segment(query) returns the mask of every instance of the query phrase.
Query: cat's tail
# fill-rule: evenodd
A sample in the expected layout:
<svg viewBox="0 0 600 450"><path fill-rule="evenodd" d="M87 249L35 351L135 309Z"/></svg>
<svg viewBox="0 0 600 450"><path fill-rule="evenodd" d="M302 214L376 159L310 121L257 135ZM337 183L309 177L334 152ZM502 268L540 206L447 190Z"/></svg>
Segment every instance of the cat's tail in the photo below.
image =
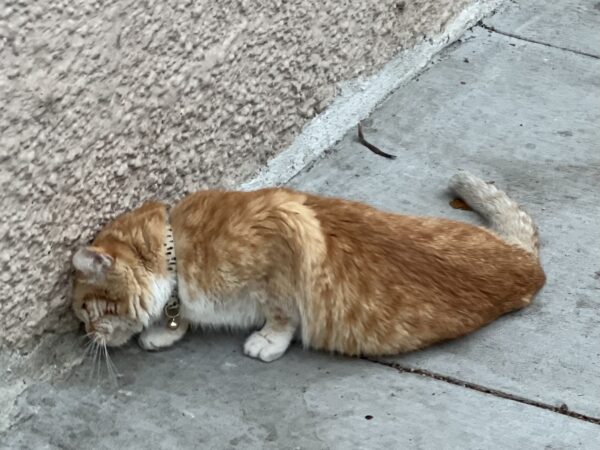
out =
<svg viewBox="0 0 600 450"><path fill-rule="evenodd" d="M490 224L494 232L509 243L517 245L536 256L539 254L539 240L537 228L532 218L514 201L505 193L494 186L466 172L460 172L451 177L449 184L449 188L473 209L485 218Z"/></svg>

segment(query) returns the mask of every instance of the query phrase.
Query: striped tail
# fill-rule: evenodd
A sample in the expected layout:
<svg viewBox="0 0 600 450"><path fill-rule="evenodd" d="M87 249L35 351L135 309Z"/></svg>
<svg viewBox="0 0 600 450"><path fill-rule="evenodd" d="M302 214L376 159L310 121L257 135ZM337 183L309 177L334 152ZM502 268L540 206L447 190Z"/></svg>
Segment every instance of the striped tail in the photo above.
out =
<svg viewBox="0 0 600 450"><path fill-rule="evenodd" d="M516 245L538 257L539 251L539 241L537 228L532 218L514 201L505 193L494 186L466 172L460 172L451 177L449 184L450 189L473 209L486 219L494 232L510 244Z"/></svg>

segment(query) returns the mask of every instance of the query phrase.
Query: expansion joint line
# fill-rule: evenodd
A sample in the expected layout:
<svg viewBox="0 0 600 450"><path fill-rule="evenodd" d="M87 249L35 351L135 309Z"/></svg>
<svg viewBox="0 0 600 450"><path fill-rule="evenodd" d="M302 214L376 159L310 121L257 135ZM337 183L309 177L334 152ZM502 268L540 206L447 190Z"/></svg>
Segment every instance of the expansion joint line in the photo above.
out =
<svg viewBox="0 0 600 450"><path fill-rule="evenodd" d="M519 40L544 46L565 51L595 59L600 59L600 55L590 53L566 47L560 46L555 45L534 39L525 37L509 32L503 31L498 29L493 26L482 23L484 22L479 22L478 25L487 30L495 33Z"/></svg>
<svg viewBox="0 0 600 450"><path fill-rule="evenodd" d="M571 410L564 404L557 406L533 400L496 389L491 388L449 376L436 373L428 370L416 368L406 367L399 364L370 358L363 358L364 360L394 369L401 373L413 374L440 381L497 397L539 408L597 425L600 425L600 417L593 417Z"/></svg>

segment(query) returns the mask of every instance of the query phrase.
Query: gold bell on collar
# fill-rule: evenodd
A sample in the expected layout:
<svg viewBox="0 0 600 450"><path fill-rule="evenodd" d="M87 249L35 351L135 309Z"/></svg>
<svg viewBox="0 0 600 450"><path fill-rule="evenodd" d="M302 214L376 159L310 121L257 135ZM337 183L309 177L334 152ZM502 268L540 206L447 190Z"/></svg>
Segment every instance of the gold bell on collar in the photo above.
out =
<svg viewBox="0 0 600 450"><path fill-rule="evenodd" d="M167 304L164 308L164 312L166 319L166 325L169 330L176 330L180 324L180 319L179 302L174 302Z"/></svg>
<svg viewBox="0 0 600 450"><path fill-rule="evenodd" d="M174 317L167 320L167 328L170 330L176 330L179 326L179 321L177 320L178 319Z"/></svg>

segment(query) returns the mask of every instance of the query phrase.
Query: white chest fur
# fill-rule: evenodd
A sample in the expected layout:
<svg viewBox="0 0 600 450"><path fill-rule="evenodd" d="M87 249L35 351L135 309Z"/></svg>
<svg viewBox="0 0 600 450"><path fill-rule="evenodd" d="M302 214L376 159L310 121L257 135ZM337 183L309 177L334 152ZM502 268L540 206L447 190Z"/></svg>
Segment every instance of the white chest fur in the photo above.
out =
<svg viewBox="0 0 600 450"><path fill-rule="evenodd" d="M241 296L238 298L212 298L206 295L199 290L194 288L190 288L181 278L178 286L180 302L181 302L181 316L193 324L205 327L216 328L248 329L257 327L262 325L265 320L258 303L251 295Z"/></svg>
<svg viewBox="0 0 600 450"><path fill-rule="evenodd" d="M145 326L147 326L148 322L153 322L159 320L163 314L163 308L169 299L172 292L175 287L176 282L173 274L166 277L152 277L150 280L150 284L149 289L151 298L150 307L146 313L149 320L143 321Z"/></svg>

